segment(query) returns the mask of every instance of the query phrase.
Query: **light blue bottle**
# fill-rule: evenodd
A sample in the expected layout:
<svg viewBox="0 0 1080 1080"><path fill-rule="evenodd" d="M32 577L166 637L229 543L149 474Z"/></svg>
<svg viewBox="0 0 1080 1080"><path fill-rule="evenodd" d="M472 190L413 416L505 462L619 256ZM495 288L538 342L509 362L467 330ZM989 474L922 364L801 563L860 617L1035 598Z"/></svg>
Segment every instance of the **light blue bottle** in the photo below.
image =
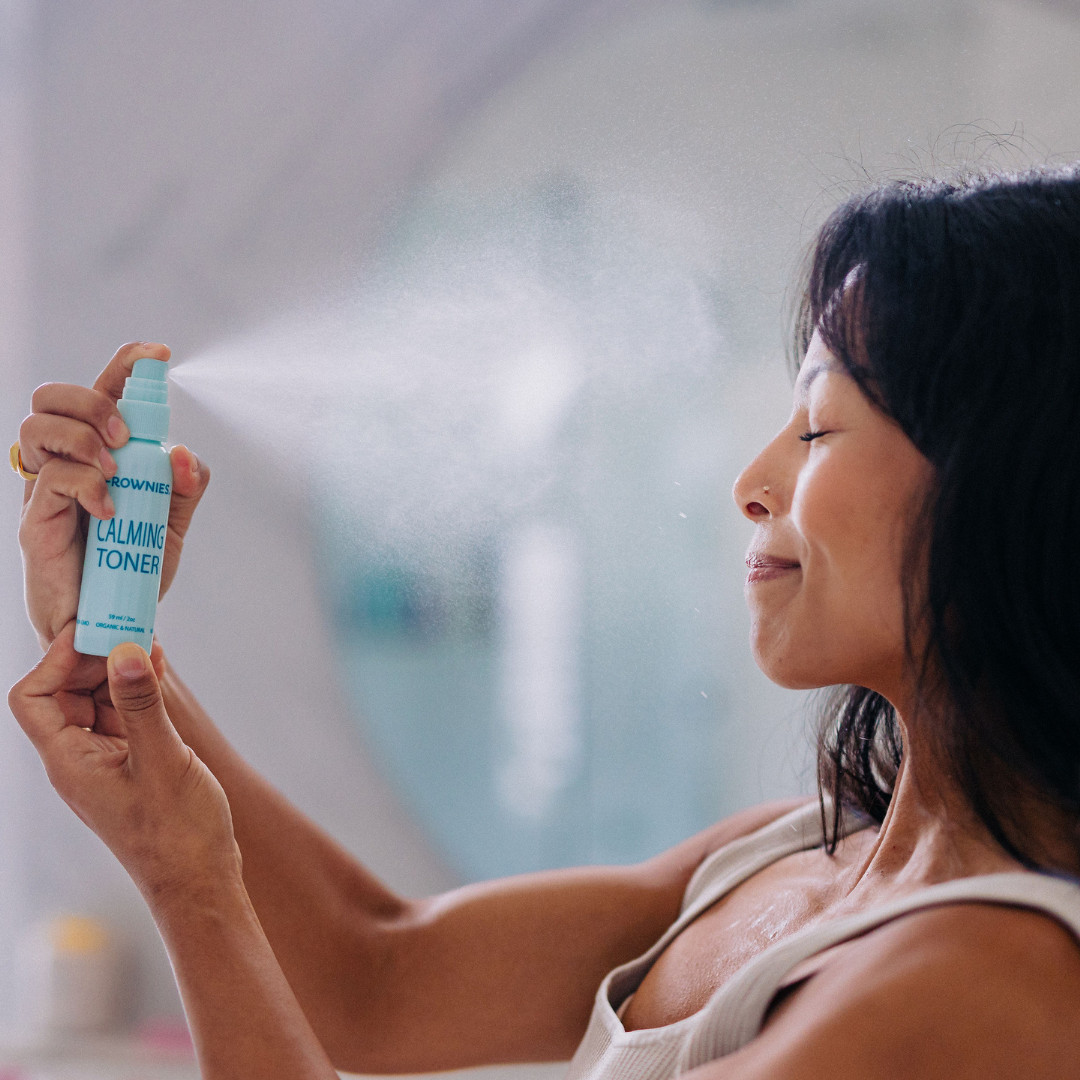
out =
<svg viewBox="0 0 1080 1080"><path fill-rule="evenodd" d="M128 443L112 452L118 468L108 488L116 509L111 521L90 517L75 636L75 650L85 654L107 656L118 643L135 641L148 652L151 648L167 529L172 483L171 461L163 444L168 435L170 409L167 403L167 362L146 358L136 360L117 406L132 435Z"/></svg>

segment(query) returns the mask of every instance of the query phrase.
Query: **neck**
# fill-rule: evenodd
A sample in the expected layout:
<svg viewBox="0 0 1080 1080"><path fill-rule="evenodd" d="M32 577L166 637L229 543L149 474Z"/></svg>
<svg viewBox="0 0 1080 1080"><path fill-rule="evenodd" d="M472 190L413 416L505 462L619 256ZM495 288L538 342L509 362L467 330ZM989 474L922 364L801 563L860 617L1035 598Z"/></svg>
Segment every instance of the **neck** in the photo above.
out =
<svg viewBox="0 0 1080 1080"><path fill-rule="evenodd" d="M919 886L976 874L1019 869L1019 865L997 844L979 819L938 770L926 767L915 752L905 749L892 800L875 842L858 873L860 884L882 881L908 879Z"/></svg>
<svg viewBox="0 0 1080 1080"><path fill-rule="evenodd" d="M926 744L905 728L903 757L888 812L875 839L851 865L845 888L852 893L902 893L948 880L982 874L1023 870L1023 866L1000 846L972 808L950 772Z"/></svg>
<svg viewBox="0 0 1080 1080"><path fill-rule="evenodd" d="M888 697L897 704L904 750L888 811L873 844L851 868L850 890L919 888L956 878L1028 868L1004 848L975 811L932 734L937 718L919 693L911 692ZM1001 765L984 780L989 793L1008 793L1011 803L1007 828L1015 847L1040 866L1080 876L1080 851L1077 844L1077 824L1072 816L1046 798L1008 766Z"/></svg>
<svg viewBox="0 0 1080 1080"><path fill-rule="evenodd" d="M939 740L932 736L939 719L914 680L900 678L878 690L896 705L902 737L903 754L889 808L875 839L851 847L856 854L844 875L846 892L905 891L963 877L1028 869L1002 846L973 808L948 761L942 758ZM985 779L988 791L1007 793L1013 804L1009 808L1009 834L1023 839L1014 845L1041 866L1080 876L1076 821L1004 764Z"/></svg>

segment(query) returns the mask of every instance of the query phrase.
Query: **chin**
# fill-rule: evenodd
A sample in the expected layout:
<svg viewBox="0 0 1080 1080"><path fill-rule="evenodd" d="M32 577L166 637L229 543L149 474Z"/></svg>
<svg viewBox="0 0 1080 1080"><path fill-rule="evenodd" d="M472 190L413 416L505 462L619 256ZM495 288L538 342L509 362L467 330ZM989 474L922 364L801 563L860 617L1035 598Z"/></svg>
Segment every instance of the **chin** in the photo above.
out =
<svg viewBox="0 0 1080 1080"><path fill-rule="evenodd" d="M807 660L812 650L790 643L767 639L755 629L751 634L751 649L755 662L761 671L774 683L786 689L799 690L818 689L842 681L830 677L830 672L825 666Z"/></svg>
<svg viewBox="0 0 1080 1080"><path fill-rule="evenodd" d="M786 689L797 690L811 690L820 689L826 686L834 685L833 681L815 677L811 674L780 665L767 665L758 660L758 666L773 683Z"/></svg>

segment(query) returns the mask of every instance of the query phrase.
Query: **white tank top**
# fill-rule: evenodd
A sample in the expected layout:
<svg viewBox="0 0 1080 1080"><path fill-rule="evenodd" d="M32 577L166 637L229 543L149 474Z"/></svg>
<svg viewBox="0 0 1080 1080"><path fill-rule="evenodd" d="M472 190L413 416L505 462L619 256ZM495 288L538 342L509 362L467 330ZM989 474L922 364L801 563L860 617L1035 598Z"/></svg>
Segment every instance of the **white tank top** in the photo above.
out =
<svg viewBox="0 0 1080 1080"><path fill-rule="evenodd" d="M757 1036L767 1011L783 981L796 965L824 950L862 934L904 914L937 905L977 901L1043 911L1060 921L1080 940L1080 884L1072 880L1034 872L999 873L959 879L925 888L908 896L858 914L814 924L768 947L722 984L700 1011L668 1026L626 1032L616 1011L636 989L660 954L686 926L727 893L755 873L787 855L819 846L823 840L819 806L811 802L745 837L724 846L705 859L688 884L679 918L645 955L612 971L599 987L588 1029L571 1063L566 1080L666 1080L738 1049ZM868 826L866 820L850 813L841 821L841 836Z"/></svg>

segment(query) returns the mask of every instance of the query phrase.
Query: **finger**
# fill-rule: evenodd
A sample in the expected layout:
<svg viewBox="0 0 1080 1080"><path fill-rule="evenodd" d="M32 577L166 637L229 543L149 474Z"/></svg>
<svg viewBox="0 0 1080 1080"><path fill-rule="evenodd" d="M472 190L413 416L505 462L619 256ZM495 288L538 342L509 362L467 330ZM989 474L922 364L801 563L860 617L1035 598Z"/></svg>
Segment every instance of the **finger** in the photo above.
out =
<svg viewBox="0 0 1080 1080"><path fill-rule="evenodd" d="M149 657L141 647L133 643L122 643L113 649L108 659L109 688L112 704L125 728L131 752L131 766L136 769L141 759L160 762L182 745L167 716L158 681Z"/></svg>
<svg viewBox="0 0 1080 1080"><path fill-rule="evenodd" d="M75 624L73 620L62 630L40 662L11 688L7 699L10 710L39 753L43 753L46 743L69 725L56 695L67 685L81 658L73 646Z"/></svg>
<svg viewBox="0 0 1080 1080"><path fill-rule="evenodd" d="M173 475L173 498L170 510L170 518L175 519L178 526L182 523L185 530L191 519L195 505L207 487L210 477L210 469L188 448L181 444L174 447L170 453Z"/></svg>
<svg viewBox="0 0 1080 1080"><path fill-rule="evenodd" d="M91 466L52 457L43 465L24 513L20 533L28 540L33 538L26 532L50 524L60 515L71 512L73 500L82 506L88 513L100 519L111 519L115 514L115 507L102 472Z"/></svg>
<svg viewBox="0 0 1080 1080"><path fill-rule="evenodd" d="M129 432L113 398L103 392L76 385L60 383L48 383L36 388L32 398L32 408L34 413L54 414L81 421L93 427L110 447L116 448L126 443L129 437Z"/></svg>
<svg viewBox="0 0 1080 1080"><path fill-rule="evenodd" d="M150 655L152 665L156 675L160 681L164 676L166 668L166 659L163 647L159 639L156 635L153 640Z"/></svg>
<svg viewBox="0 0 1080 1080"><path fill-rule="evenodd" d="M107 395L115 401L122 395L125 381L130 375L133 365L138 358L149 358L168 361L171 355L170 349L165 345L159 343L141 342L131 342L120 347L94 383L93 389Z"/></svg>
<svg viewBox="0 0 1080 1080"><path fill-rule="evenodd" d="M170 586L178 568L183 542L196 509L210 480L210 470L194 453L180 444L171 451L171 458L174 478L165 548L163 557L160 596L164 595Z"/></svg>
<svg viewBox="0 0 1080 1080"><path fill-rule="evenodd" d="M19 439L24 467L29 471L39 473L45 462L54 457L75 461L100 469L106 478L111 478L117 470L116 463L98 430L85 422L61 415L35 412L26 418L21 425Z"/></svg>

